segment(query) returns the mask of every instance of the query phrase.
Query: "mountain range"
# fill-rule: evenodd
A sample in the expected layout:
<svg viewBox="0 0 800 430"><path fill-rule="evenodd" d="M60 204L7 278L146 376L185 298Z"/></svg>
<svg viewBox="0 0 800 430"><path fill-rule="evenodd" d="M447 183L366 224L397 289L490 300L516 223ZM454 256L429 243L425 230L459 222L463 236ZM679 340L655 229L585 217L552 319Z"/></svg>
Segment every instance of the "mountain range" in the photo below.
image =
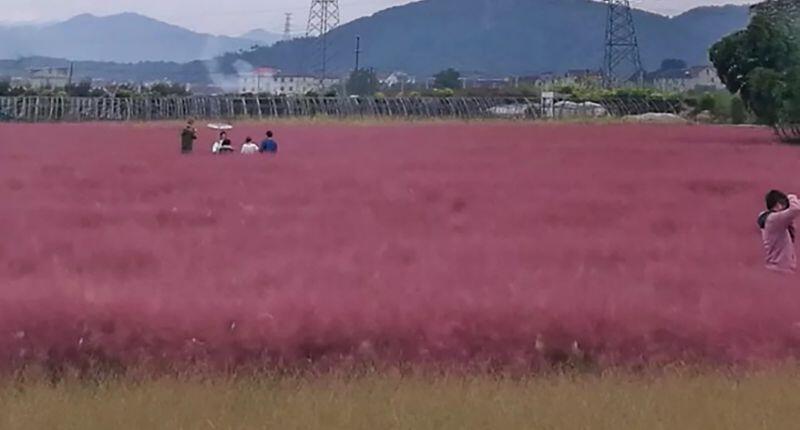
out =
<svg viewBox="0 0 800 430"><path fill-rule="evenodd" d="M40 25L33 24L19 25L0 25L0 58L11 59L33 56L67 58L77 61L105 61L126 63L144 61L165 61L186 62L202 59L209 59L227 52L235 52L242 49L249 49L255 45L270 45L279 40L281 36L262 30L254 30L239 37L218 36L200 33L134 13L124 13L100 17L88 14L79 15L62 22Z"/></svg>
<svg viewBox="0 0 800 430"><path fill-rule="evenodd" d="M331 31L327 36L328 70L341 72L353 68L355 37L361 36L362 64L384 71L401 70L420 75L429 75L447 67L489 75L515 75L574 69L597 69L602 63L607 10L603 3L587 0L425 0L391 8L357 20ZM745 6L700 7L672 18L639 10L633 11L645 69L655 70L664 58L679 58L692 65L708 64L708 47L723 36L747 26L750 10ZM247 52L225 55L224 64L232 64L238 61L258 65L269 65L287 70L319 68L322 56L309 40L299 39Z"/></svg>
<svg viewBox="0 0 800 430"><path fill-rule="evenodd" d="M524 75L573 69L598 69L602 61L607 12L604 3L588 0L424 0L391 8L337 27L325 36L327 73L342 76L354 67L355 37L361 36L361 65L385 72L400 70L426 77L451 66L466 73L491 76ZM89 60L75 64L76 75L117 80L146 80L151 78L209 84L218 77L255 67L267 66L302 74L318 73L321 68L322 40L303 38L269 44L280 38L274 34L256 31L237 38L200 34L134 14L121 14L99 18L84 14L62 23L39 27L28 26L0 29L0 56L16 60L0 62L0 76L17 74L32 64L67 63L49 57ZM655 70L665 58L681 59L692 65L707 64L709 46L722 37L747 25L750 10L745 6L699 7L672 18L636 9L633 13L645 69ZM33 35L26 38L14 35L15 28ZM137 62L146 60L151 62L127 65L108 62Z"/></svg>
<svg viewBox="0 0 800 430"><path fill-rule="evenodd" d="M257 30L252 30L238 37L244 39L251 40L259 42L261 45L270 46L279 41L283 39L283 35L282 35L265 30L261 29L255 29Z"/></svg>

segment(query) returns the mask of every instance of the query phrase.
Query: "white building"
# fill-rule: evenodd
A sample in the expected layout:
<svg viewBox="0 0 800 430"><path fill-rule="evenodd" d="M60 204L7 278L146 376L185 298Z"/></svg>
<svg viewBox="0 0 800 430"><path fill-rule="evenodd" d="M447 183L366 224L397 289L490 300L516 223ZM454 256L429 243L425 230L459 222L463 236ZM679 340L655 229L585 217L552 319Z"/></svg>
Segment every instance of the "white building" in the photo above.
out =
<svg viewBox="0 0 800 430"><path fill-rule="evenodd" d="M277 74L278 70L270 68L258 68L249 73L239 74L239 93L265 93L272 89L271 83Z"/></svg>
<svg viewBox="0 0 800 430"><path fill-rule="evenodd" d="M667 70L654 73L650 77L653 86L660 91L673 92L684 92L693 90L704 89L724 90L726 87L721 81L714 66L696 66L686 69Z"/></svg>
<svg viewBox="0 0 800 430"><path fill-rule="evenodd" d="M380 82L385 86L389 88L410 86L416 84L416 77L412 76L405 72L399 71L395 71Z"/></svg>
<svg viewBox="0 0 800 430"><path fill-rule="evenodd" d="M10 84L12 88L23 88L27 86L29 81L25 78L21 77L12 77L10 80Z"/></svg>
<svg viewBox="0 0 800 430"><path fill-rule="evenodd" d="M44 68L38 68L30 69L27 84L34 89L49 88L64 88L70 83L71 77L70 67L46 67Z"/></svg>
<svg viewBox="0 0 800 430"><path fill-rule="evenodd" d="M310 92L318 92L327 90L339 84L340 80L327 78L323 80L312 76L301 76L297 75L283 74L278 70L270 68L259 68L252 72L240 75L239 80L239 92L243 93L281 95L304 95Z"/></svg>

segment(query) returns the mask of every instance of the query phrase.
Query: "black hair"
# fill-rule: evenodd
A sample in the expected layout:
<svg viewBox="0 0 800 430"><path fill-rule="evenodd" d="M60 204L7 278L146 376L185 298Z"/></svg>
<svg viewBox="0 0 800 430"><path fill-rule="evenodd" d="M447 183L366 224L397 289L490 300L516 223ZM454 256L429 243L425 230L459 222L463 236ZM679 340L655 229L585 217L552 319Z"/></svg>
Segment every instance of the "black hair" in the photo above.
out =
<svg viewBox="0 0 800 430"><path fill-rule="evenodd" d="M272 138L273 136L273 132L271 131L267 131L266 135L268 138Z"/></svg>
<svg viewBox="0 0 800 430"><path fill-rule="evenodd" d="M788 196L784 193L780 191L776 190L772 190L767 193L765 198L766 206L769 211L773 210L778 204L782 204L783 206L788 207L789 205L789 201Z"/></svg>
<svg viewBox="0 0 800 430"><path fill-rule="evenodd" d="M247 137L245 142L252 142L252 138L251 137Z"/></svg>

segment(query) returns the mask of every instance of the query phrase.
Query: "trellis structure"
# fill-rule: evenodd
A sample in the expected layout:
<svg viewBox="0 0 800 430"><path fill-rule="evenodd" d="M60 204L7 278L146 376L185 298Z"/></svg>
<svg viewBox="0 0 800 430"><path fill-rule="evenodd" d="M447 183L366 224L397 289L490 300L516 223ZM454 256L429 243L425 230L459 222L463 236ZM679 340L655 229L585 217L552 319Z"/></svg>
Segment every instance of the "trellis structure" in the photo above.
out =
<svg viewBox="0 0 800 430"><path fill-rule="evenodd" d="M523 119L622 116L653 112L680 113L683 107L681 101L657 99L608 99L598 103L585 103L559 102L548 112L543 112L540 99L520 97L453 97L449 98L427 97L387 98L321 98L305 97L293 98L266 96L217 96L107 98L25 96L21 97L0 97L0 120L29 122L130 121L151 121L176 120L188 118L233 119L306 118L320 116L343 118L371 117L380 118L458 118L462 119L507 118Z"/></svg>

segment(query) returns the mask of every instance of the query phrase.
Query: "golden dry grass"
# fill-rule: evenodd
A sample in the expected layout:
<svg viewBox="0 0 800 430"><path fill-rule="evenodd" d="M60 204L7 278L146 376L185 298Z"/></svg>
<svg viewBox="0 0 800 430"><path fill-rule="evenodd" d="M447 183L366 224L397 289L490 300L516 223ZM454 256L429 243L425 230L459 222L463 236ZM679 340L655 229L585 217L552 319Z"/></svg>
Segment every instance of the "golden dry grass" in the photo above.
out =
<svg viewBox="0 0 800 430"><path fill-rule="evenodd" d="M621 376L539 377L521 381L486 377L404 377L388 375L375 375L357 378L283 378L277 379L196 381L165 379L142 383L114 382L97 385L66 383L54 386L45 383L7 384L0 390L0 428L4 430L187 429L340 429L354 430L401 429L417 430L434 429L648 429L696 429L711 430L800 429L800 374L796 371L758 373L740 377L709 373L691 375L677 373L654 378Z"/></svg>

